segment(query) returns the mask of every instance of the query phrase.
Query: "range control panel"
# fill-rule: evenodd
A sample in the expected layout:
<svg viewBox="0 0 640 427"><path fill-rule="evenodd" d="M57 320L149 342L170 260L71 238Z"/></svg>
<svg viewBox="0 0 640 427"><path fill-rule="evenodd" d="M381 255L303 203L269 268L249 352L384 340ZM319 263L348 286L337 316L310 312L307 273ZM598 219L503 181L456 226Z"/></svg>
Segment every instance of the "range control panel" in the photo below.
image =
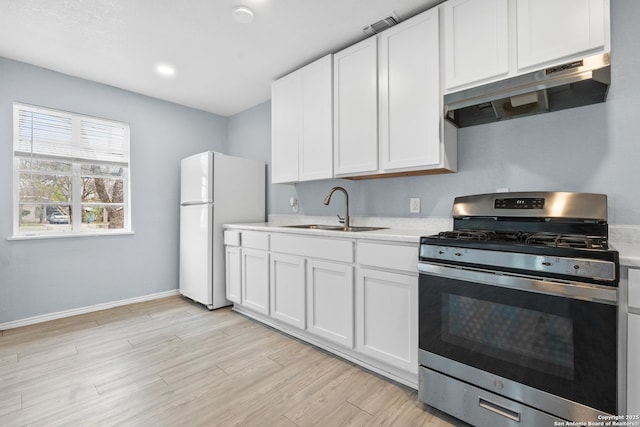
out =
<svg viewBox="0 0 640 427"><path fill-rule="evenodd" d="M494 209L543 209L545 204L545 198L499 198L494 200Z"/></svg>

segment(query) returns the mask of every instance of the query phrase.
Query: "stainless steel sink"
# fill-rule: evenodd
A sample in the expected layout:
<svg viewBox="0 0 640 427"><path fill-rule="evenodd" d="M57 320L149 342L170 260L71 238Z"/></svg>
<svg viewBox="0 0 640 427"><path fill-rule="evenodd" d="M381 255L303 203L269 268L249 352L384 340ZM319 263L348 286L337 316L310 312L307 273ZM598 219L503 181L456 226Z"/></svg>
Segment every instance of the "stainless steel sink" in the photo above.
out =
<svg viewBox="0 0 640 427"><path fill-rule="evenodd" d="M307 224L301 225L287 225L282 227L303 229L307 229L311 230L315 229L320 230L343 231L350 232L357 232L378 230L382 229L386 229L388 227L377 227L357 226L353 226L347 227L339 225L335 225Z"/></svg>

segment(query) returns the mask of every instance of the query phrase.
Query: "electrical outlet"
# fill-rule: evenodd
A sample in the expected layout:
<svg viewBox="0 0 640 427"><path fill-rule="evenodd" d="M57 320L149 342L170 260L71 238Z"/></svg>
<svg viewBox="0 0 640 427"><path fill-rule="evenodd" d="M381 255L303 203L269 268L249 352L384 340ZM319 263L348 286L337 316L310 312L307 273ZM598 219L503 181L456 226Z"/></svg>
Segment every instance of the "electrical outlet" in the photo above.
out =
<svg viewBox="0 0 640 427"><path fill-rule="evenodd" d="M420 213L420 198L410 198L410 213Z"/></svg>
<svg viewBox="0 0 640 427"><path fill-rule="evenodd" d="M291 196L289 200L289 203L291 207L293 212L296 213L298 212L298 201L295 197Z"/></svg>

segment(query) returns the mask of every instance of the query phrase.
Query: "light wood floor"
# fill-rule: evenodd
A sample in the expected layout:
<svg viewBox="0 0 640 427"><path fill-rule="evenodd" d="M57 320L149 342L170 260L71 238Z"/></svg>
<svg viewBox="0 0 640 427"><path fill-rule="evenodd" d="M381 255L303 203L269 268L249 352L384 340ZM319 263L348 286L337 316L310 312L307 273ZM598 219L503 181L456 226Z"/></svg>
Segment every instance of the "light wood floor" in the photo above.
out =
<svg viewBox="0 0 640 427"><path fill-rule="evenodd" d="M226 308L211 312L177 296L0 332L0 426L120 426L125 425L148 426L303 426L382 425L405 426L460 426L464 424L419 402L415 391L382 378L348 362L244 317Z"/></svg>

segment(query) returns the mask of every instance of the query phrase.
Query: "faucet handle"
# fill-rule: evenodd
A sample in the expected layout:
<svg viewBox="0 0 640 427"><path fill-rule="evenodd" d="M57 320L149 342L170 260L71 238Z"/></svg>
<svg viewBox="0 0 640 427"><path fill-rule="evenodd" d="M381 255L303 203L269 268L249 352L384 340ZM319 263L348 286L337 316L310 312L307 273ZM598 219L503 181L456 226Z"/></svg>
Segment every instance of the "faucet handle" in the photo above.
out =
<svg viewBox="0 0 640 427"><path fill-rule="evenodd" d="M344 224L345 222L345 218L340 216L341 215L337 214L338 220L339 218L339 223Z"/></svg>

